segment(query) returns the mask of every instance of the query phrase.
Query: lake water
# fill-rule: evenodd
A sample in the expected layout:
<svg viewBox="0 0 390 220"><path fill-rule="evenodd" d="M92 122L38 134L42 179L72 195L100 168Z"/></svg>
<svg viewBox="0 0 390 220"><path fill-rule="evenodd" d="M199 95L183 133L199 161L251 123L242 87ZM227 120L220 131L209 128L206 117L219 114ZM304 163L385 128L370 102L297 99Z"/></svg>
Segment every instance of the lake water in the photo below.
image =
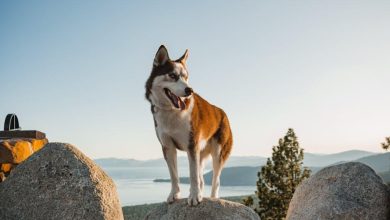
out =
<svg viewBox="0 0 390 220"><path fill-rule="evenodd" d="M156 183L152 181L157 178L169 178L168 168L164 167L142 167L132 168L126 167L102 168L111 176L116 184L122 206L145 204L146 203L154 203L166 201L166 199L170 192L171 185L169 182L165 183ZM221 185L219 193L221 197L230 196L235 196L253 194L255 190L255 186L234 186L230 187ZM184 198L188 197L190 184L180 184L181 196ZM178 174L182 177L188 176L188 168L180 168ZM205 185L203 196L209 197L211 192L211 186Z"/></svg>

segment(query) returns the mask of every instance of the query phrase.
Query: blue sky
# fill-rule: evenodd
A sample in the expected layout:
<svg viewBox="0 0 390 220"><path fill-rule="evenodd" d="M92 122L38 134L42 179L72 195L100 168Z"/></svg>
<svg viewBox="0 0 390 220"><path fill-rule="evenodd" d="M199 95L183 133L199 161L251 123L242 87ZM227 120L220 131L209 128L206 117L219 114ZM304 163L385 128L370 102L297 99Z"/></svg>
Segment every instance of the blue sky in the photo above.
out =
<svg viewBox="0 0 390 220"><path fill-rule="evenodd" d="M150 72L154 54L161 44L167 45L171 58L179 58L188 47L190 53L188 64L191 84L195 91L211 102L223 108L230 118L235 141L233 155L270 155L271 149L290 127L294 128L302 146L307 152L328 153L357 149L381 152L380 144L390 133L390 12L390 1L171 1L0 1L0 118L11 112L17 113L23 129L36 129L46 132L50 141L59 141L73 143L92 158L113 157L145 159L161 157L161 148L155 135L150 107L144 98L144 84Z"/></svg>

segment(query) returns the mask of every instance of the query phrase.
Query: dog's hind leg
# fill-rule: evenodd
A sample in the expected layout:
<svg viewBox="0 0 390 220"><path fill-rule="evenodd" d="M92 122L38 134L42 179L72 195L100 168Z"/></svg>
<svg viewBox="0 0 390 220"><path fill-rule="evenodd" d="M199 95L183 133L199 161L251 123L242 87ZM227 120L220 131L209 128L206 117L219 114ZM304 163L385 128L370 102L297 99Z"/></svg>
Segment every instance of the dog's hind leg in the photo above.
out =
<svg viewBox="0 0 390 220"><path fill-rule="evenodd" d="M227 118L225 114L221 122L219 130L215 134L212 144L213 144L211 151L212 158L213 162L213 174L212 185L211 198L218 198L219 196L220 177L222 169L231 152L233 143L232 133L231 132L229 123Z"/></svg>
<svg viewBox="0 0 390 220"><path fill-rule="evenodd" d="M163 146L163 154L168 166L171 179L171 191L167 199L167 203L172 203L177 200L180 199L180 194L179 181L177 167L177 152L176 148L171 145L172 146L168 147Z"/></svg>
<svg viewBox="0 0 390 220"><path fill-rule="evenodd" d="M212 187L211 194L211 198L218 198L219 196L220 176L223 166L223 162L220 157L221 147L219 144L216 144L213 148L211 153L212 157L213 168Z"/></svg>
<svg viewBox="0 0 390 220"><path fill-rule="evenodd" d="M199 182L201 195L203 195L204 183L203 173L204 171L204 160L203 162L201 158L200 160L199 173Z"/></svg>
<svg viewBox="0 0 390 220"><path fill-rule="evenodd" d="M200 156L200 169L199 173L200 189L202 194L203 194L204 184L204 176L203 178L204 172L204 168L206 161L208 158L210 154L210 149L208 144L206 147L206 148L201 151Z"/></svg>

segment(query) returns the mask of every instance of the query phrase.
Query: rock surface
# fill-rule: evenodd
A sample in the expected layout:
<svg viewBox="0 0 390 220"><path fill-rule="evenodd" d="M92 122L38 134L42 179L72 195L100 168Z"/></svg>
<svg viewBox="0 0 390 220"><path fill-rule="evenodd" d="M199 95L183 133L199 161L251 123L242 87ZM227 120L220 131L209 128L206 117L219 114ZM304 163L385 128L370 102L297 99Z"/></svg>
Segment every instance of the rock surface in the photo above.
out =
<svg viewBox="0 0 390 220"><path fill-rule="evenodd" d="M286 219L291 220L322 219L373 219L380 220L390 219L390 192L389 187L385 185L380 177L369 167L361 163L354 162L350 162L325 168L303 182L296 190L290 204Z"/></svg>
<svg viewBox="0 0 390 220"><path fill-rule="evenodd" d="M14 169L6 180L0 184L0 219L14 220L25 219L23 220L58 219L64 220L69 219L89 219L93 220L102 219L123 219L123 215L114 183L94 162L83 154L72 145L60 143L49 143L43 148Z"/></svg>
<svg viewBox="0 0 390 220"><path fill-rule="evenodd" d="M184 219L189 220L252 220L260 220L259 216L250 208L238 203L228 201L220 199L203 198L203 201L199 205L192 207L188 206L187 199L182 199L172 204L163 203L162 205L148 213L144 220L155 220L159 219L164 220L180 220Z"/></svg>

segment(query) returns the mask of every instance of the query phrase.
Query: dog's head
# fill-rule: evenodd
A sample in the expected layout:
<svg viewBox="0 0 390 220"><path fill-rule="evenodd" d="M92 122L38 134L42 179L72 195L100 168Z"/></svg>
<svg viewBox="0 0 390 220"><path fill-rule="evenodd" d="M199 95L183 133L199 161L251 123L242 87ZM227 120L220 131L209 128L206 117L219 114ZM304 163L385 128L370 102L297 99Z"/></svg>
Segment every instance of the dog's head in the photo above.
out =
<svg viewBox="0 0 390 220"><path fill-rule="evenodd" d="M155 105L166 108L170 108L171 107L178 110L182 110L186 109L186 100L192 95L193 91L188 82L188 72L186 66L186 61L188 57L188 50L186 50L183 56L176 60L171 60L169 57L168 52L165 46L161 45L156 54L154 59L152 71L148 80L147 81L145 86L146 90L145 98Z"/></svg>

